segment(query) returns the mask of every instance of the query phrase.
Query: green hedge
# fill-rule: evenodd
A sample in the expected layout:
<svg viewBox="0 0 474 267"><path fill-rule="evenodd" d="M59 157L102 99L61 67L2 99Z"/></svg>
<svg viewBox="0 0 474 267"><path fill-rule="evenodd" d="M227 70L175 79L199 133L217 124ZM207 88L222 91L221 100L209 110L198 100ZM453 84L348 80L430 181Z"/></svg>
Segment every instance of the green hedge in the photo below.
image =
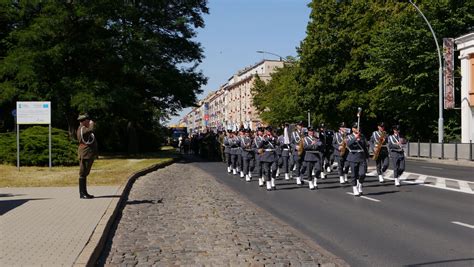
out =
<svg viewBox="0 0 474 267"><path fill-rule="evenodd" d="M48 137L48 127L34 126L20 131L20 166L48 166L49 162ZM54 128L52 130L52 166L61 166L78 165L77 154L77 142L71 141L68 136L68 132ZM0 163L16 165L16 157L17 153L16 140L16 132L10 132L8 133L0 133Z"/></svg>

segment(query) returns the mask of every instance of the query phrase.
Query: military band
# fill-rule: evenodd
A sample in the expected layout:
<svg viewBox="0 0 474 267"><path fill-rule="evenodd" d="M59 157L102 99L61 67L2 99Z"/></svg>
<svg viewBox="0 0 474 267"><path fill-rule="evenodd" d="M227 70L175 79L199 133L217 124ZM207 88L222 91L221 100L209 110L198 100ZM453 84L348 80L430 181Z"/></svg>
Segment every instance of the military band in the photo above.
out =
<svg viewBox="0 0 474 267"><path fill-rule="evenodd" d="M387 170L391 159L396 187L400 185L400 177L405 170L404 142L399 133L399 126L393 126L393 135L388 135L383 122L377 123L377 130L373 132L369 142L362 133L358 123L353 123L351 129L343 122L339 124L339 130L334 133L328 130L322 125L315 129L311 128L304 128L304 124L300 120L291 132L289 123L274 131L270 126L264 128L260 127L253 131L248 128L228 130L223 138L223 150L227 167L227 172L250 182L252 178L252 173L256 174L259 186L265 186L267 190L276 190L275 180L280 178L287 180L294 178L297 185L307 184L308 189L318 189L318 179L324 177L323 172L330 173L333 161L337 166L340 185L347 184L350 175L353 196L359 196L363 194L363 185L365 181L369 156L369 143L373 154L372 158L375 162L378 180L380 183L384 182L384 174Z"/></svg>

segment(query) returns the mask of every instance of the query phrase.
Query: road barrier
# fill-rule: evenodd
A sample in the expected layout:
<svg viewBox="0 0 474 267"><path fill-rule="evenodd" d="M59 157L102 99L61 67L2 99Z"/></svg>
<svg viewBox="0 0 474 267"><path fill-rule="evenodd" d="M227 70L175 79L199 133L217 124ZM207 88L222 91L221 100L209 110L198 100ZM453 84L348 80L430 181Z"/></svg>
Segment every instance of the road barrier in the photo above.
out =
<svg viewBox="0 0 474 267"><path fill-rule="evenodd" d="M472 161L474 160L473 156L474 144L471 139L470 143L432 143L431 140L427 143L421 142L419 140L416 142L408 142L406 151L408 156L415 157L436 158L441 159L468 160Z"/></svg>

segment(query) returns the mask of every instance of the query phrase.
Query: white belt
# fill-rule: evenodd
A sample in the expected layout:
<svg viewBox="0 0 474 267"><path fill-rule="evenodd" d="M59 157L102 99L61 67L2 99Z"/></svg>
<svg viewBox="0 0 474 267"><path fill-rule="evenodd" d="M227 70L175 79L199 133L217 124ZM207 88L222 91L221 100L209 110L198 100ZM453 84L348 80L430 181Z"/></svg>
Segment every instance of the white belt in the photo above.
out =
<svg viewBox="0 0 474 267"><path fill-rule="evenodd" d="M283 151L289 151L289 149L288 148L284 148Z"/></svg>
<svg viewBox="0 0 474 267"><path fill-rule="evenodd" d="M356 153L361 153L365 151L363 150L348 150L351 152Z"/></svg>
<svg viewBox="0 0 474 267"><path fill-rule="evenodd" d="M263 151L270 151L268 152L272 151L275 151L275 149L266 149Z"/></svg>

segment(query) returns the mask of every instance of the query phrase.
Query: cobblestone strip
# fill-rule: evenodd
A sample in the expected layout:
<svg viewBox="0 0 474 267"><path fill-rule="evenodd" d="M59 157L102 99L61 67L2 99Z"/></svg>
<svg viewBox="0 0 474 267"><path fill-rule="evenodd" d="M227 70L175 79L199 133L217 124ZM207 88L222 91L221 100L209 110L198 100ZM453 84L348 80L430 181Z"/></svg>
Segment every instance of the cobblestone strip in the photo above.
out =
<svg viewBox="0 0 474 267"><path fill-rule="evenodd" d="M219 183L211 176L190 164L175 164L142 177L135 182L114 234L108 241L105 249L99 261L99 265L113 266L118 265L157 266L262 266L266 265L279 266L336 266L345 264L340 260L319 250L314 244L294 232L294 229L277 221L270 215L252 205L225 186Z"/></svg>

